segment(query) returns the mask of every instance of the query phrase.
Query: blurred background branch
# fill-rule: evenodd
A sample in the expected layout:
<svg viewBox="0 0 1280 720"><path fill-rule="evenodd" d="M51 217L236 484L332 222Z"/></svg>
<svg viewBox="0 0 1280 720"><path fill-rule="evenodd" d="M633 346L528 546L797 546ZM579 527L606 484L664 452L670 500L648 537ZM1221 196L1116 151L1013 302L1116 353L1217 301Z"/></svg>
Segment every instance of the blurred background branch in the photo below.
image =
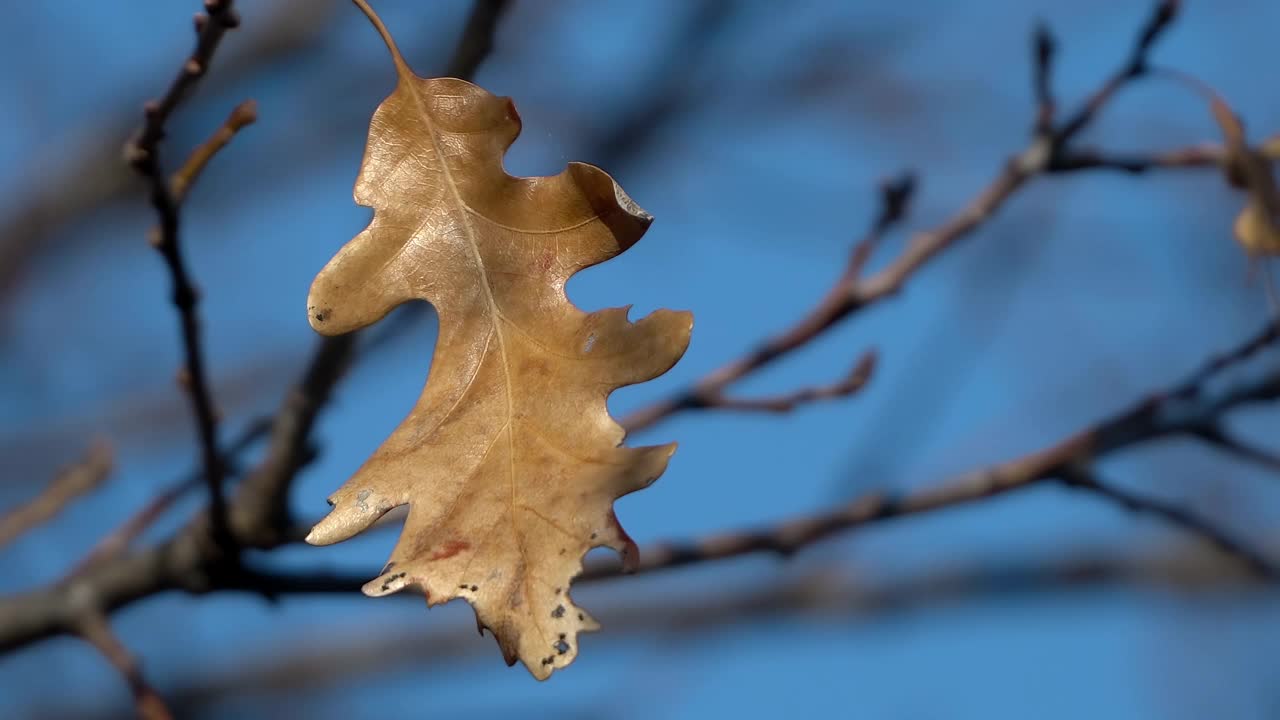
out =
<svg viewBox="0 0 1280 720"><path fill-rule="evenodd" d="M30 186L30 192L5 219L0 219L0 299L8 296L37 252L48 252L57 230L106 205L133 199L139 188L128 167L120 163L120 148L136 125L136 110L130 106L119 108L116 117L92 117L75 133L91 135L95 140L59 168L43 169L52 176ZM274 4L266 22L246 32L246 41L231 49L208 84L206 96L216 96L243 82L246 77L269 70L272 66L289 61L321 39L333 19L339 0L288 0ZM83 237L69 236L68 242L85 241Z"/></svg>
<svg viewBox="0 0 1280 720"><path fill-rule="evenodd" d="M110 446L103 440L92 444L84 457L58 474L40 494L27 503L11 510L0 516L0 547L6 545L22 534L48 521L70 503L97 488L110 474L113 462L113 456Z"/></svg>

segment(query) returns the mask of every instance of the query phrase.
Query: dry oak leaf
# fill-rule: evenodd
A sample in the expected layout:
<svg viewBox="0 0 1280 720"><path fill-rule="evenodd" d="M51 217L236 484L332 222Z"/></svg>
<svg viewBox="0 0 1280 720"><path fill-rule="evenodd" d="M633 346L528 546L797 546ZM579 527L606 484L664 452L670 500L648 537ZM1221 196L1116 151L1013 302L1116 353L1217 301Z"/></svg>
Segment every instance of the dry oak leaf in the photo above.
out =
<svg viewBox="0 0 1280 720"><path fill-rule="evenodd" d="M1248 144L1244 123L1215 90L1193 77L1174 73L1175 77L1206 97L1214 120L1223 134L1226 153L1224 164L1227 179L1230 184L1247 192L1246 204L1232 225L1237 240L1251 258L1280 254L1280 192L1265 147L1255 149Z"/></svg>
<svg viewBox="0 0 1280 720"><path fill-rule="evenodd" d="M578 652L578 633L599 627L568 595L588 549L606 545L634 564L638 550L615 518L613 500L651 484L664 470L676 446L620 447L626 432L607 414L606 397L616 388L654 378L672 367L687 347L692 324L690 313L659 310L633 324L622 307L586 314L568 302L564 287L571 274L620 254L639 239L652 221L604 171L576 162L556 177L516 178L503 171L502 157L522 127L512 103L461 79L417 77L406 65L386 29L363 0L355 0L384 38L397 67L398 85L372 117L368 147L354 191L356 203L374 208L374 220L321 270L309 291L308 310L312 326L325 335L346 333L373 323L398 304L414 299L431 301L439 315L438 340L425 389L407 419L330 499L334 509L312 529L307 542L325 545L355 536L394 506L411 505L404 530L383 573L364 587L365 594L378 597L414 585L435 605L461 596L474 606L480 626L493 632L509 665L519 658L539 680L571 662Z"/></svg>

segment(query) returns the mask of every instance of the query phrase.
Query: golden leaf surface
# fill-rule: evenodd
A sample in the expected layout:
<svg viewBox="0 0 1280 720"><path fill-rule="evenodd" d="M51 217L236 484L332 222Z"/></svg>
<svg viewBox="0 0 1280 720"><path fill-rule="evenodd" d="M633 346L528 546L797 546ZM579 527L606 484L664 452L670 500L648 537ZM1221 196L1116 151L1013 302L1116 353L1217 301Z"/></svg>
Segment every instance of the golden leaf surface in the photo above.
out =
<svg viewBox="0 0 1280 720"><path fill-rule="evenodd" d="M399 84L372 117L367 150L354 192L356 202L376 210L371 225L344 246L316 277L307 302L311 325L323 334L342 334L375 322L400 302L429 300L439 313L438 340L427 383L415 407L384 443L330 499L334 509L312 529L307 542L325 545L355 536L392 507L410 505L403 532L383 573L364 587L366 595L381 596L414 586L434 605L460 597L473 604L479 623L493 632L509 665L519 658L539 680L571 662L578 652L578 633L599 627L569 596L569 586L589 548L607 545L634 563L637 550L612 512L615 499L651 484L664 470L676 445L622 448L625 431L607 414L606 397L616 388L654 378L671 368L687 347L693 319L687 312L659 310L633 324L622 307L587 314L569 303L564 284L573 273L621 254L641 237L652 221L606 173L591 165L572 163L556 177L517 178L504 172L502 158L522 127L512 103L461 79L417 77L406 65L385 27L362 0L356 0L385 40L396 64Z"/></svg>

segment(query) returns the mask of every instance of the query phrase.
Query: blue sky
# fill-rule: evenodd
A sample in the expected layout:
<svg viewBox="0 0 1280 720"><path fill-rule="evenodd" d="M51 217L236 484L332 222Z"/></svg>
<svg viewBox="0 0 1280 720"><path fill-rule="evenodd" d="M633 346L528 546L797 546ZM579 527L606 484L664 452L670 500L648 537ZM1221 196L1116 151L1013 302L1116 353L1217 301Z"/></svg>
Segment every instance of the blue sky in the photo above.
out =
<svg viewBox="0 0 1280 720"><path fill-rule="evenodd" d="M571 667L543 685L502 663L492 639L473 636L469 608L351 597L289 598L274 608L253 597L159 597L121 612L115 624L161 692L361 641L389 649L373 672L284 692L243 691L202 706L207 717L248 717L270 712L341 718L444 713L696 718L734 714L887 718L1266 717L1280 708L1274 657L1280 618L1273 592L1188 594L1128 588L951 600L885 611L842 606L682 625L663 616L780 587L859 588L918 574L1090 549L1124 554L1182 538L1155 521L1125 515L1090 498L1047 487L989 503L853 534L787 561L757 557L578 590L578 599L606 622ZM569 294L584 309L634 304L633 318L662 306L694 311L694 338L685 359L664 378L613 396L618 415L682 386L797 318L839 274L850 244L875 212L875 182L907 167L923 182L908 228L932 227L959 209L1026 140L1031 121L1028 34L1037 17L1052 25L1061 43L1056 83L1065 104L1080 99L1125 55L1148 2L1005 0L889 2L730 3L715 32L684 39L696 3L528 0L508 15L477 82L516 101L525 127L506 163L514 174L554 174L569 160L602 163L657 222L628 254L571 280ZM864 394L782 416L681 416L633 440L681 443L667 474L650 489L618 503L620 519L641 545L808 513L865 489L906 489L1037 448L1173 380L1258 327L1267 309L1228 233L1240 200L1212 172L1190 171L1143 177L1080 175L1036 181L978 233L915 277L906 292L740 386L743 393L769 393L836 379L869 346L880 350L880 369ZM315 340L303 313L310 278L369 218L350 198L370 113L394 83L384 48L354 8L338 2L301 51L219 83L216 62L208 84L176 121L171 160L247 95L258 99L261 119L217 159L192 196L186 217L188 254L203 291L209 360L230 429L275 405ZM6 469L0 502L15 504L97 433L117 444L120 468L108 487L3 552L3 591L57 579L93 542L193 460L186 406L170 380L180 351L161 264L142 240L151 220L139 193L48 233L6 297L0 325L0 456ZM0 64L0 214L85 179L64 170L89 150L122 145L113 125L164 85L189 44L192 3L146 0L125 10L102 3L24 4L0 32L10 62ZM1155 54L1157 63L1196 74L1223 93L1258 137L1280 129L1280 98L1268 91L1280 5L1264 0L1193 2ZM319 428L323 456L297 483L293 503L304 517L324 512L324 500L396 425L416 398L429 363L434 330L425 321L354 371ZM1274 479L1179 440L1120 454L1103 466L1124 485L1207 509L1242 534L1263 535L1277 520ZM88 648L64 638L0 659L0 696L23 710L128 708L124 683ZM1126 91L1083 140L1119 150L1172 148L1214 138L1215 129L1199 99L1164 80ZM442 67L468 3L375 2L420 74ZM280 562L377 573L395 538L384 532L332 548L289 548ZM632 152L597 158L607 133L657 99L674 97L671 115ZM278 13L304 6L252 4L219 60L228 65ZM1275 414L1255 411L1237 422L1252 437L1274 436Z"/></svg>

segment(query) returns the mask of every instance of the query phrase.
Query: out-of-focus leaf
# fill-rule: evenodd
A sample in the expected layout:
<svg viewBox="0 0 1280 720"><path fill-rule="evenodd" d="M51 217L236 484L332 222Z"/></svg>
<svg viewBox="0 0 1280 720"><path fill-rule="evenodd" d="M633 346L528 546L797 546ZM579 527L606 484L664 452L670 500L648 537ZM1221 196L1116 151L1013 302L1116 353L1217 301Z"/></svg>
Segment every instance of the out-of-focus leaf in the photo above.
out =
<svg viewBox="0 0 1280 720"><path fill-rule="evenodd" d="M1199 86L1209 97L1211 111L1223 134L1227 154L1225 170L1229 182L1247 192L1247 202L1233 225L1235 236L1251 257L1280 254L1280 196L1270 160L1262 149L1255 149L1248 145L1244 124L1232 109L1210 88Z"/></svg>
<svg viewBox="0 0 1280 720"><path fill-rule="evenodd" d="M583 555L592 547L609 546L634 563L637 550L612 512L614 499L647 486L664 471L675 445L623 448L624 430L607 414L606 397L617 387L654 378L672 367L687 347L692 321L689 313L660 310L632 324L624 307L586 314L568 302L564 284L574 272L616 256L638 241L652 221L605 172L577 162L553 177L516 178L503 171L502 157L522 127L512 103L461 79L417 77L406 65L385 27L362 0L356 0L382 35L396 64L399 84L373 115L367 151L354 193L357 202L376 209L372 223L338 252L316 277L307 302L311 325L322 334L342 334L375 322L400 303L415 299L431 301L439 313L439 339L426 387L412 412L365 464L330 499L334 510L314 527L307 541L323 545L353 537L394 506L411 505L405 528L386 568L363 589L374 597L416 586L433 605L462 596L474 606L480 624L493 632L509 664L519 658L539 680L574 660L579 632L597 629L595 621L569 598L570 580L581 571Z"/></svg>

